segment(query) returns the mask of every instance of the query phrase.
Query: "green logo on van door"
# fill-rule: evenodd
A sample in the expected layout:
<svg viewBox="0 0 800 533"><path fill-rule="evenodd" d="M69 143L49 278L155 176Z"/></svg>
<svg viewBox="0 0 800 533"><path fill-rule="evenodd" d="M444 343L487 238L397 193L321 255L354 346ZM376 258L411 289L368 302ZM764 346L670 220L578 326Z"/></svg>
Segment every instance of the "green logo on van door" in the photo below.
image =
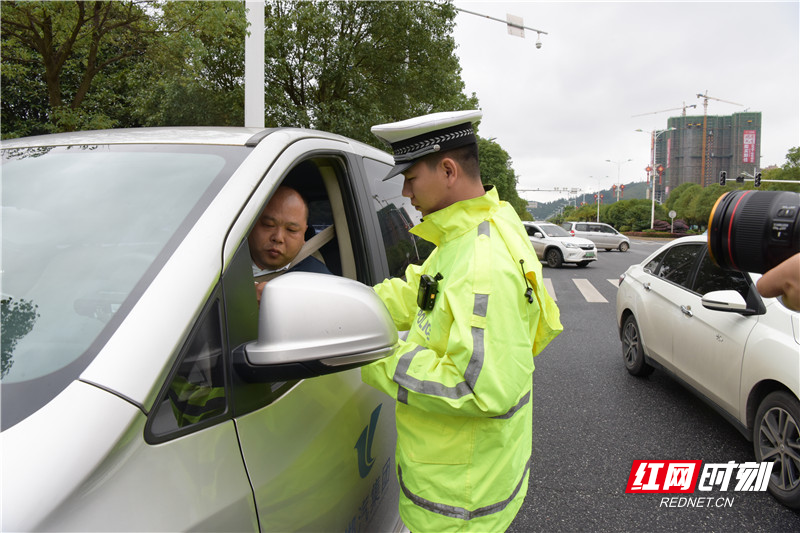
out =
<svg viewBox="0 0 800 533"><path fill-rule="evenodd" d="M372 455L372 446L375 433L382 404L379 404L372 413L369 424L363 430L355 446L357 452L357 456L359 472L361 478L365 478L369 473L374 464L375 459Z"/></svg>

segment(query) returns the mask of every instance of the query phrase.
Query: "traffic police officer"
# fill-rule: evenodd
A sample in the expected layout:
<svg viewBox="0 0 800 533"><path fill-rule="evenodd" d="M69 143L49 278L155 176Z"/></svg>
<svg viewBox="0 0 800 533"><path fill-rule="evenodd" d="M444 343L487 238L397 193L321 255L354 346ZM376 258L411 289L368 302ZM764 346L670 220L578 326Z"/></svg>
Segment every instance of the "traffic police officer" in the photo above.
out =
<svg viewBox="0 0 800 533"><path fill-rule="evenodd" d="M410 232L437 245L423 265L409 265L404 279L389 279L375 287L399 330L410 330L407 340L400 342L392 355L362 368L362 380L396 399L397 448L396 452L397 474L401 490L399 511L405 523L413 532L474 531L503 531L511 524L527 492L532 450L532 386L533 358L562 330L557 306L544 288L540 264L516 212L508 203L499 201L496 189L482 187L478 165L477 142L471 123L481 118L479 110L433 114L371 128L373 132L392 147L396 164L385 180L400 173L404 175L403 193L425 218Z"/></svg>

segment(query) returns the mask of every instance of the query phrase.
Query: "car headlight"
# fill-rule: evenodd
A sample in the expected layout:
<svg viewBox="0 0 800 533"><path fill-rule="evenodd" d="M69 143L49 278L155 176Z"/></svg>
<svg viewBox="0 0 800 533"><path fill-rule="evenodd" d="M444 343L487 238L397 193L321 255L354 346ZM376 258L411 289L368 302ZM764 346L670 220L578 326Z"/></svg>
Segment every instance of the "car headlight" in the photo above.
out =
<svg viewBox="0 0 800 533"><path fill-rule="evenodd" d="M565 247L570 248L579 248L579 246L573 243L565 243Z"/></svg>

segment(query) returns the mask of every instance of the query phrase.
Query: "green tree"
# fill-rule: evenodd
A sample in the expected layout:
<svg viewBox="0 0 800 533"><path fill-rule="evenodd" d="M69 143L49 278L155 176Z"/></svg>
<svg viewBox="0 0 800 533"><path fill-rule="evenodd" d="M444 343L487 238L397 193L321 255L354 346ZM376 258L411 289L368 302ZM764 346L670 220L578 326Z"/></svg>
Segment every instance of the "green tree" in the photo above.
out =
<svg viewBox="0 0 800 533"><path fill-rule="evenodd" d="M662 219L666 217L666 211L663 205L656 204L654 213L651 200L639 199L631 199L629 200L622 200L608 206L603 222L610 224L621 231L642 231L651 227L651 215L658 219Z"/></svg>
<svg viewBox="0 0 800 533"><path fill-rule="evenodd" d="M126 65L143 54L153 33L153 24L141 2L127 1L21 2L4 0L0 5L0 17L2 21L2 116L4 137L92 128L111 127L129 106L125 98L127 78L123 71Z"/></svg>
<svg viewBox="0 0 800 533"><path fill-rule="evenodd" d="M152 42L144 58L136 67L136 74L132 77L139 81L136 86L131 113L135 122L147 126L205 125L242 126L244 119L244 47L246 27L245 5L241 2L222 2L172 1L158 3L156 12L162 32Z"/></svg>
<svg viewBox="0 0 800 533"><path fill-rule="evenodd" d="M270 126L301 126L335 132L377 146L382 144L370 133L370 126L437 111L471 109L477 108L477 97L466 97L452 33L456 11L450 2L348 2L326 1L317 2L278 0L267 3L265 8L266 26L265 59L266 63L266 123Z"/></svg>
<svg viewBox="0 0 800 533"><path fill-rule="evenodd" d="M800 181L800 148L795 147L789 149L786 156L786 161L782 167L763 171L762 175L762 179L767 180L785 180ZM800 193L800 184L784 183L765 183L760 187L765 190L783 190L792 191Z"/></svg>
<svg viewBox="0 0 800 533"><path fill-rule="evenodd" d="M576 208L568 213L565 213L565 221L597 221L597 204L591 203Z"/></svg>
<svg viewBox="0 0 800 533"><path fill-rule="evenodd" d="M519 197L516 188L518 180L512 166L512 161L509 155L500 145L493 141L478 137L478 143L480 158L480 172L484 185L494 185L497 189L500 199L509 202L522 219L531 219L526 210L527 202Z"/></svg>

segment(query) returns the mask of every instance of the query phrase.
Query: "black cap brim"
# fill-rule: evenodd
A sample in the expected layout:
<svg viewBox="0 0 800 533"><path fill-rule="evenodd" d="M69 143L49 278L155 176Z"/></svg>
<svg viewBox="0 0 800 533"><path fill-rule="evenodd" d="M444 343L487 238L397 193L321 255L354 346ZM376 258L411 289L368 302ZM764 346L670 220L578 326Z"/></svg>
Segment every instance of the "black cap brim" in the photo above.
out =
<svg viewBox="0 0 800 533"><path fill-rule="evenodd" d="M416 161L404 162L395 165L390 171L381 181L386 181L400 174L418 162L419 161L414 160Z"/></svg>

